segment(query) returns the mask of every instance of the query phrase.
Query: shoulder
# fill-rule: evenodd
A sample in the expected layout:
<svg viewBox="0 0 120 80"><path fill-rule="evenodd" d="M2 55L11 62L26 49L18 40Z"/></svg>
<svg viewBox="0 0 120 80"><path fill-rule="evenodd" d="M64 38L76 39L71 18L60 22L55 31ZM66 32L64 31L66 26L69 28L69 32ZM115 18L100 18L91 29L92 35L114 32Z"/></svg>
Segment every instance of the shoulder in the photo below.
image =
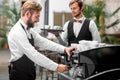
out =
<svg viewBox="0 0 120 80"><path fill-rule="evenodd" d="M90 26L96 25L95 21L94 20L90 18L86 18L85 20L88 21Z"/></svg>
<svg viewBox="0 0 120 80"><path fill-rule="evenodd" d="M89 18L86 18L83 20L91 22L93 20Z"/></svg>
<svg viewBox="0 0 120 80"><path fill-rule="evenodd" d="M94 20L90 18L86 18L85 20L90 21L91 24L95 24L95 21Z"/></svg>
<svg viewBox="0 0 120 80"><path fill-rule="evenodd" d="M97 28L97 26L94 20L90 19L89 29L90 28L92 30L96 30Z"/></svg>
<svg viewBox="0 0 120 80"><path fill-rule="evenodd" d="M21 36L25 35L24 32L24 31L19 23L17 22L10 30L9 34L7 35L14 38L19 38Z"/></svg>
<svg viewBox="0 0 120 80"><path fill-rule="evenodd" d="M65 22L65 24L67 27L72 21L73 23L73 19L71 19Z"/></svg>
<svg viewBox="0 0 120 80"><path fill-rule="evenodd" d="M67 27L70 21L70 20L66 22L65 21L64 27Z"/></svg>
<svg viewBox="0 0 120 80"><path fill-rule="evenodd" d="M15 33L15 34L20 32L21 31L20 27L20 23L19 25L18 22L11 28L9 33Z"/></svg>

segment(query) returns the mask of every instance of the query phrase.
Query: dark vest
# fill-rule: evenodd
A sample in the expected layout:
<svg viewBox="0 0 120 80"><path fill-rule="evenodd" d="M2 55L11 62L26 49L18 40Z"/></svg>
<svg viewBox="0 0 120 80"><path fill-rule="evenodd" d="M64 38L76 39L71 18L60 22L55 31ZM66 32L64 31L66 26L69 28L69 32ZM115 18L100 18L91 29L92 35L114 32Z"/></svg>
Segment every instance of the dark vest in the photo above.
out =
<svg viewBox="0 0 120 80"><path fill-rule="evenodd" d="M80 40L92 40L92 36L90 31L89 30L89 26L90 20L89 19L85 19L85 20L79 33L77 37L75 36L73 28L73 21L74 23L73 19L69 22L68 27L68 46L70 46L72 42L73 43L79 43Z"/></svg>

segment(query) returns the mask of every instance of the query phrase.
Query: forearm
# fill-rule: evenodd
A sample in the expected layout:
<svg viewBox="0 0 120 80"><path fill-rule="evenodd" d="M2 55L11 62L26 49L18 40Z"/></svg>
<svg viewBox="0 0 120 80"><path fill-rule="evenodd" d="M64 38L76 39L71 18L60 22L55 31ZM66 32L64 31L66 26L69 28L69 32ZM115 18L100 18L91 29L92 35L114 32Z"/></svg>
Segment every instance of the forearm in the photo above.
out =
<svg viewBox="0 0 120 80"><path fill-rule="evenodd" d="M56 38L58 39L58 40L61 45L67 46L67 42L64 42L60 36Z"/></svg>

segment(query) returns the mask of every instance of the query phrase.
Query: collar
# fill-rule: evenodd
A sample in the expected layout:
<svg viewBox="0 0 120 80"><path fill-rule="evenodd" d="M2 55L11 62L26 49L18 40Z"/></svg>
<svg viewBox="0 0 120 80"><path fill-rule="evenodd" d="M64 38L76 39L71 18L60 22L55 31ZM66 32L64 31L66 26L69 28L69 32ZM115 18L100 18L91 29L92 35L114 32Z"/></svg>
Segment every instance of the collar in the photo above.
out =
<svg viewBox="0 0 120 80"><path fill-rule="evenodd" d="M19 21L23 26L27 31L27 25L20 19Z"/></svg>
<svg viewBox="0 0 120 80"><path fill-rule="evenodd" d="M82 17L78 19L76 19L74 16L73 19L79 20L80 20L84 21L85 19L84 15L83 17Z"/></svg>

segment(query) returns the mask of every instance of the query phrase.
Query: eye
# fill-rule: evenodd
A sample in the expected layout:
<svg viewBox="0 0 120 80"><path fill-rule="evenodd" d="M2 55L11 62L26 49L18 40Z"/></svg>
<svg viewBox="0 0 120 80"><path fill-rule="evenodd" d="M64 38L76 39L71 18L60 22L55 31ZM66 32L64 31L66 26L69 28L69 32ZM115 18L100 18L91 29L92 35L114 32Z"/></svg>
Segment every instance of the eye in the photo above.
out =
<svg viewBox="0 0 120 80"><path fill-rule="evenodd" d="M40 16L36 16L37 20L39 17Z"/></svg>

